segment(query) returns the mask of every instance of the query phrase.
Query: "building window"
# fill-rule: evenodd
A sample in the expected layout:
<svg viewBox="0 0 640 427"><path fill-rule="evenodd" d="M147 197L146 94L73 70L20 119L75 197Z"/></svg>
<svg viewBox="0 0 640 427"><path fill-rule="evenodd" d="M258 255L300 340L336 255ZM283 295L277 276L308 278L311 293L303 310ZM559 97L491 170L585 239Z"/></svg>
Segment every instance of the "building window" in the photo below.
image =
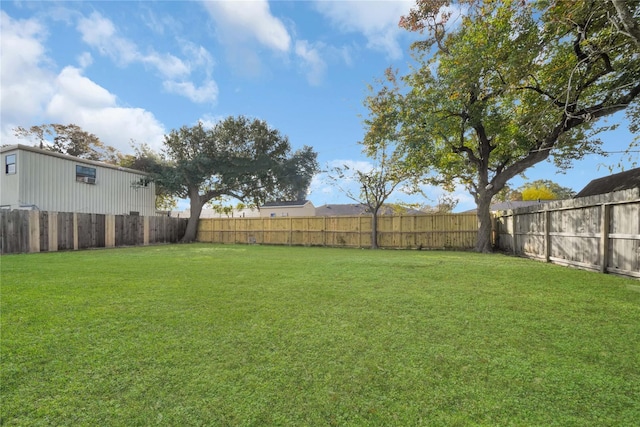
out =
<svg viewBox="0 0 640 427"><path fill-rule="evenodd" d="M11 155L6 155L5 160L5 173L8 174L15 174L16 172L16 154L9 154Z"/></svg>
<svg viewBox="0 0 640 427"><path fill-rule="evenodd" d="M87 166L76 165L76 181L91 184L96 184L96 168L86 167Z"/></svg>

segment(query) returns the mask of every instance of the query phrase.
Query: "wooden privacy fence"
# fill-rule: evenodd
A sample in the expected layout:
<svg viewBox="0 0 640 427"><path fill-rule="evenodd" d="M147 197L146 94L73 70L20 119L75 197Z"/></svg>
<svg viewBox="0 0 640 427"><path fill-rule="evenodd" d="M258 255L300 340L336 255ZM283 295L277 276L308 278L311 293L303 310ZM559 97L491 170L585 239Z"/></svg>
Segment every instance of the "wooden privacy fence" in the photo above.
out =
<svg viewBox="0 0 640 427"><path fill-rule="evenodd" d="M540 259L550 262L640 278L640 192L638 188L597 196L553 202L540 206L509 211L500 215L496 219L497 244L500 249L512 252L517 255Z"/></svg>
<svg viewBox="0 0 640 427"><path fill-rule="evenodd" d="M366 248L371 247L372 218L368 216L348 216L343 217L288 217L266 218L210 218L200 219L197 240L201 242L220 243L231 243L346 247ZM438 215L384 216L378 217L378 246L384 248L418 248L441 249L445 248L468 249L473 248L476 243L478 226L476 214L436 214Z"/></svg>
<svg viewBox="0 0 640 427"><path fill-rule="evenodd" d="M12 253L39 252L108 247L143 245L159 243L173 243L179 241L185 233L187 220L164 216L146 217L138 216L71 213L19 210L0 210L0 222L1 242L0 253L5 254Z"/></svg>

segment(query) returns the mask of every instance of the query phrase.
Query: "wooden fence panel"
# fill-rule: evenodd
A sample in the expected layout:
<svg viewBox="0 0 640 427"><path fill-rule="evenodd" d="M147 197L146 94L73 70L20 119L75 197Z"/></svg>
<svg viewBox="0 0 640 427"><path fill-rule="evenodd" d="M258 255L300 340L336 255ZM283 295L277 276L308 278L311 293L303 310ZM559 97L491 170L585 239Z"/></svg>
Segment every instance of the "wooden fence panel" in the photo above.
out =
<svg viewBox="0 0 640 427"><path fill-rule="evenodd" d="M377 241L379 247L384 248L390 248L399 247L400 243L400 229L398 217L392 216L379 216L377 223L377 232L378 236Z"/></svg>
<svg viewBox="0 0 640 427"><path fill-rule="evenodd" d="M214 232L215 222L212 218L211 220L202 221L204 220L199 221L198 234L199 238L202 238L203 241L212 242L221 239L213 237Z"/></svg>
<svg viewBox="0 0 640 427"><path fill-rule="evenodd" d="M585 198L553 202L540 207L524 208L500 214L496 221L498 239L496 243L500 249L533 258L539 258L556 263L605 272L609 271L634 277L640 277L640 189L633 189Z"/></svg>
<svg viewBox="0 0 640 427"><path fill-rule="evenodd" d="M74 226L73 213L68 213L59 212L57 215L58 245L57 243L58 250L71 250L75 249L74 244Z"/></svg>
<svg viewBox="0 0 640 427"><path fill-rule="evenodd" d="M187 220L182 218L126 216L110 216L99 214L85 214L21 210L0 210L0 253L4 254L97 248L111 246L145 245L145 221L149 223L148 243L177 242L182 238L186 229ZM107 217L111 218L113 225L109 227Z"/></svg>
<svg viewBox="0 0 640 427"><path fill-rule="evenodd" d="M281 217L272 219L263 221L264 237L265 243L277 245L287 245L291 244L291 219L288 217Z"/></svg>
<svg viewBox="0 0 640 427"><path fill-rule="evenodd" d="M361 228L360 217L327 217L327 227L325 231L327 233L326 242L326 246L349 247L362 247ZM370 237L369 239L368 246L370 246Z"/></svg>
<svg viewBox="0 0 640 427"><path fill-rule="evenodd" d="M186 230L187 218L173 218L166 216L156 216L154 217L147 217L149 222L149 244L168 243L177 243L184 235Z"/></svg>
<svg viewBox="0 0 640 427"><path fill-rule="evenodd" d="M12 211L7 211L3 210L0 223L1 241L1 248L2 253L16 253L28 251L29 245L28 216L28 212L16 210Z"/></svg>
<svg viewBox="0 0 640 427"><path fill-rule="evenodd" d="M263 218L248 218L242 220L238 219L236 223L237 229L241 230L240 238L236 241L239 243L258 244L261 244L265 242L264 236L264 232L262 228Z"/></svg>
<svg viewBox="0 0 640 427"><path fill-rule="evenodd" d="M257 239L255 239L252 235L253 228L249 226L249 223L245 222L239 221L235 218L233 218L234 230L234 243L255 243Z"/></svg>
<svg viewBox="0 0 640 427"><path fill-rule="evenodd" d="M118 215L116 218L116 234L115 238L116 246L131 246L142 245L144 242L144 232L143 217L134 215Z"/></svg>
<svg viewBox="0 0 640 427"><path fill-rule="evenodd" d="M230 221L217 221L218 227L217 229L220 231L222 238L222 243L235 243L236 239L235 230L236 220L232 218Z"/></svg>
<svg viewBox="0 0 640 427"><path fill-rule="evenodd" d="M173 230L171 228L171 221L169 221L170 218L166 216L159 216L157 217L149 217L149 243L164 243L172 241Z"/></svg>
<svg viewBox="0 0 640 427"><path fill-rule="evenodd" d="M640 203L635 204L628 204L616 205L611 207L609 234L609 245L610 251L608 259L608 266L612 269L617 271L640 272Z"/></svg>
<svg viewBox="0 0 640 427"><path fill-rule="evenodd" d="M285 245L348 247L358 247L367 248L371 246L372 220L370 216L350 216L346 217L289 217L267 218L212 218L199 220L198 241L218 243L249 243ZM393 248L452 248L469 249L475 246L477 230L477 220L475 214L449 214L444 215L394 216L379 216L378 221L378 243L380 247Z"/></svg>
<svg viewBox="0 0 640 427"><path fill-rule="evenodd" d="M99 248L105 247L105 215L97 214L77 214L78 244L78 249Z"/></svg>

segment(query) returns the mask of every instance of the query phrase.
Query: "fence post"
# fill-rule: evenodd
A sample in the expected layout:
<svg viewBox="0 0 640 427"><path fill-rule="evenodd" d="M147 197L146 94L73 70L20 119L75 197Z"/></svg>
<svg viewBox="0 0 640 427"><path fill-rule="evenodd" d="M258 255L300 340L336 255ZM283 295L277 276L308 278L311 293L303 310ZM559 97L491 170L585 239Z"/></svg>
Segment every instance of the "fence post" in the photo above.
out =
<svg viewBox="0 0 640 427"><path fill-rule="evenodd" d="M58 251L58 212L49 212L48 219L48 240L49 244L48 251L53 252Z"/></svg>
<svg viewBox="0 0 640 427"><path fill-rule="evenodd" d="M39 211L31 210L29 212L28 219L29 241L29 252L34 253L40 252L40 230Z"/></svg>
<svg viewBox="0 0 640 427"><path fill-rule="evenodd" d="M550 224L551 216L551 212L545 208L544 215L544 233L545 255L545 262L550 262L551 251L550 230L551 226Z"/></svg>
<svg viewBox="0 0 640 427"><path fill-rule="evenodd" d="M323 219L323 234L322 232L323 238L323 247L326 247L327 245L327 216L324 216Z"/></svg>
<svg viewBox="0 0 640 427"><path fill-rule="evenodd" d="M105 215L105 247L109 248L111 247L115 247L115 215Z"/></svg>
<svg viewBox="0 0 640 427"><path fill-rule="evenodd" d="M600 250L600 272L605 273L607 272L608 263L609 245L610 217L611 205L607 204L601 204L601 223Z"/></svg>
<svg viewBox="0 0 640 427"><path fill-rule="evenodd" d="M78 250L79 246L79 235L78 218L78 214L74 212L73 215L73 248L74 250Z"/></svg>
<svg viewBox="0 0 640 427"><path fill-rule="evenodd" d="M513 254L517 256L517 217L516 213L512 210L512 221L513 235L512 239L513 249Z"/></svg>
<svg viewBox="0 0 640 427"><path fill-rule="evenodd" d="M147 216L143 217L143 245L149 245L149 218L150 217Z"/></svg>

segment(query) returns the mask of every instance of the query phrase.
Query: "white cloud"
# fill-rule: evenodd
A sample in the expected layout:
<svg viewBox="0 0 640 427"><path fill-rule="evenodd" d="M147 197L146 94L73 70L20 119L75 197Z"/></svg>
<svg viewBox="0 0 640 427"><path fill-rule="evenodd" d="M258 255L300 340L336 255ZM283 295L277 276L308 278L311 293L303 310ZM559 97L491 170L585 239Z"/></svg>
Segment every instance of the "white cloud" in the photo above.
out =
<svg viewBox="0 0 640 427"><path fill-rule="evenodd" d="M216 102L218 95L218 86L213 80L207 80L202 86L197 87L191 82L186 82L164 81L163 86L167 92L181 95L186 97L196 103Z"/></svg>
<svg viewBox="0 0 640 427"><path fill-rule="evenodd" d="M312 85L319 85L321 82L325 74L327 66L323 59L321 58L318 47L313 47L307 40L296 40L295 51L296 55L302 60L303 67L306 73L308 82Z"/></svg>
<svg viewBox="0 0 640 427"><path fill-rule="evenodd" d="M203 1L204 6L216 23L219 37L233 44L246 42L250 38L254 39L264 46L276 51L288 52L291 44L291 38L282 21L272 15L267 0L250 0L248 1Z"/></svg>
<svg viewBox="0 0 640 427"><path fill-rule="evenodd" d="M83 106L91 109L103 106L111 106L116 104L116 97L100 86L81 74L81 70L72 66L68 66L61 71L57 78L55 83L56 89L56 93L52 98L47 108L48 110L57 104L60 99L64 99L64 102Z"/></svg>
<svg viewBox="0 0 640 427"><path fill-rule="evenodd" d="M140 59L141 55L138 51L136 45L124 38L117 35L115 27L111 20L104 18L101 14L94 12L88 17L82 17L78 22L77 28L82 36L82 40L90 46L96 48L101 54L109 57L120 65L125 66L135 61Z"/></svg>
<svg viewBox="0 0 640 427"><path fill-rule="evenodd" d="M286 62L292 45L292 38L283 22L272 14L267 0L231 1L211 1L203 0L202 4L214 22L215 34L221 44L225 46L226 55L236 74L252 78L259 77L263 72L263 63L261 56L266 50L280 57Z"/></svg>
<svg viewBox="0 0 640 427"><path fill-rule="evenodd" d="M93 63L93 59L92 55L88 52L84 52L78 56L78 63L81 68L84 69L88 67Z"/></svg>
<svg viewBox="0 0 640 427"><path fill-rule="evenodd" d="M188 58L187 61L192 68L199 68L204 70L207 76L210 76L215 63L214 59L207 49L200 45L197 45L187 40L179 40L182 47L183 54Z"/></svg>
<svg viewBox="0 0 640 427"><path fill-rule="evenodd" d="M222 115L214 115L206 114L197 121L201 122L205 128L209 129L212 128L218 123L224 120L226 117Z"/></svg>
<svg viewBox="0 0 640 427"><path fill-rule="evenodd" d="M126 66L132 63L140 63L152 67L164 78L163 87L167 92L183 96L196 103L210 102L216 103L218 95L218 86L211 78L211 74L214 63L213 57L205 48L187 41L183 41L183 53L187 58L183 60L169 53L159 53L152 49L146 54L142 53L136 44L123 37L118 35L113 22L94 11L88 18L84 17L79 20L77 28L82 35L83 41L121 66ZM203 70L207 77L203 84L199 86L188 79L195 70Z"/></svg>
<svg viewBox="0 0 640 427"><path fill-rule="evenodd" d="M315 2L316 9L342 31L348 33L353 32L360 33L366 37L368 48L385 52L390 58L397 59L402 57L402 50L397 40L402 31L398 26L400 17L408 13L414 2L410 0L388 1L319 1Z"/></svg>
<svg viewBox="0 0 640 427"><path fill-rule="evenodd" d="M0 10L0 36L2 52L0 90L2 101L0 134L4 144L27 143L13 135L13 128L20 126L26 127L48 123L76 124L85 130L95 134L104 142L126 152L130 152L129 139L148 143L157 149L163 140L164 128L151 113L139 108L127 108L118 106L116 96L86 77L79 68L68 66L58 73L54 72L50 59L46 56L44 44L48 29L36 20L15 20ZM87 66L90 56L83 54L78 58L81 65Z"/></svg>
<svg viewBox="0 0 640 427"><path fill-rule="evenodd" d="M84 17L79 20L77 28L82 35L82 40L90 46L98 50L101 54L109 57L121 66L126 66L132 63L140 63L154 67L160 74L167 78L174 78L188 75L191 71L188 65L173 55L166 53L162 54L151 50L146 54L141 53L135 43L116 34L116 29L112 21L95 12L88 17Z"/></svg>
<svg viewBox="0 0 640 427"><path fill-rule="evenodd" d="M1 121L4 127L7 123L20 123L21 118L41 111L53 91L52 80L55 75L50 68L50 60L46 55L42 40L46 36L47 30L37 20L14 20L3 11L0 11L0 49L2 53L2 58L0 62L1 80L0 100L1 104Z"/></svg>
<svg viewBox="0 0 640 427"><path fill-rule="evenodd" d="M163 141L164 127L155 118L152 113L139 108L127 108L118 106L116 96L83 75L80 69L69 66L62 70L55 81L56 92L52 97L45 110L45 115L50 122L73 123L90 132L95 134L105 143L125 152L130 150L129 144L131 139L140 143L145 142L157 150Z"/></svg>

